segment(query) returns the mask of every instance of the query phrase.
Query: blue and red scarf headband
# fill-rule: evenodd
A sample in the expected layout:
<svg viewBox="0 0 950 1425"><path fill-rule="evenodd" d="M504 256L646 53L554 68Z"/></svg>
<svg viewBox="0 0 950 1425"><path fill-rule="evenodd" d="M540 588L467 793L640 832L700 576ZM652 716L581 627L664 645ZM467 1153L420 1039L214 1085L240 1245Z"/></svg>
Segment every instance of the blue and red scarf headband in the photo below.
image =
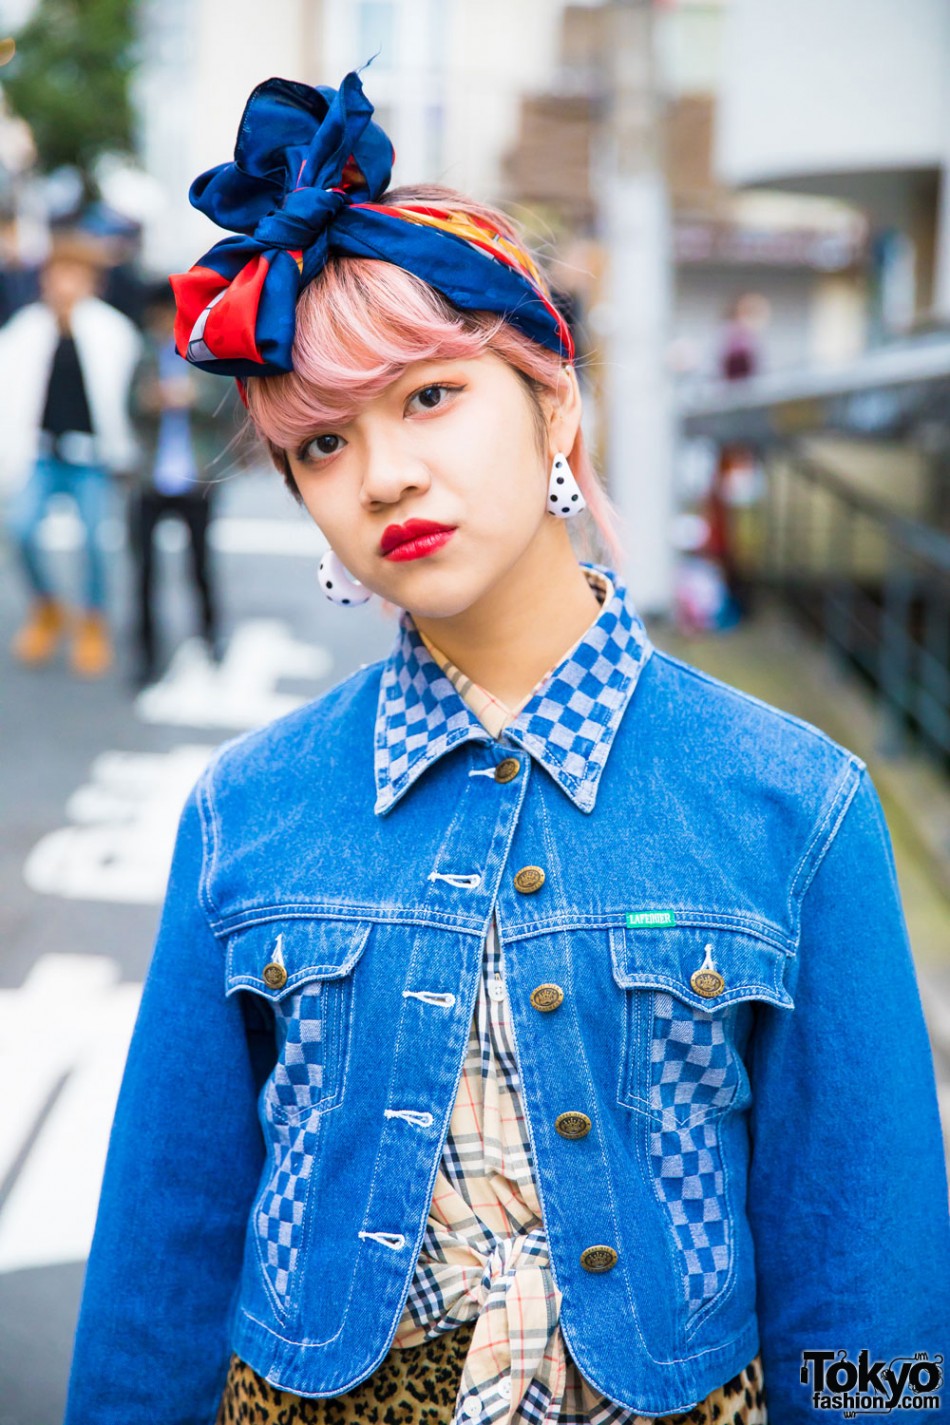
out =
<svg viewBox="0 0 950 1425"><path fill-rule="evenodd" d="M350 72L337 90L273 78L258 85L248 99L238 132L234 159L196 177L188 193L191 203L220 226L239 234L216 243L188 272L170 277L177 303L176 342L179 353L201 369L242 379L290 372L297 298L334 254L392 262L425 281L461 310L495 312L530 338L571 361L575 352L570 332L529 255L479 217L424 203L389 206L379 201L388 187L395 150L383 130L372 119L373 109L355 72Z"/></svg>

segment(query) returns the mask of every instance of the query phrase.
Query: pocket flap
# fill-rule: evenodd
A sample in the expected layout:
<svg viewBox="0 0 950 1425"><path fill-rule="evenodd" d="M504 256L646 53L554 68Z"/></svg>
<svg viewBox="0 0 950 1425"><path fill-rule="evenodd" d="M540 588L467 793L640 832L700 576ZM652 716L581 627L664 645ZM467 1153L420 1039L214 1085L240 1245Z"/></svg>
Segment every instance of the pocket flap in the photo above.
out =
<svg viewBox="0 0 950 1425"><path fill-rule="evenodd" d="M349 974L364 951L373 922L353 920L284 917L245 928L231 934L228 940L226 978L228 995L241 988L250 989L276 1002L304 981L333 978Z"/></svg>
<svg viewBox="0 0 950 1425"><path fill-rule="evenodd" d="M783 984L787 953L753 932L714 923L670 926L615 927L611 929L612 970L617 984L624 988L649 988L666 990L694 1008L710 1012L735 1001L749 999L765 1000L781 1007L794 1008L794 1002Z"/></svg>

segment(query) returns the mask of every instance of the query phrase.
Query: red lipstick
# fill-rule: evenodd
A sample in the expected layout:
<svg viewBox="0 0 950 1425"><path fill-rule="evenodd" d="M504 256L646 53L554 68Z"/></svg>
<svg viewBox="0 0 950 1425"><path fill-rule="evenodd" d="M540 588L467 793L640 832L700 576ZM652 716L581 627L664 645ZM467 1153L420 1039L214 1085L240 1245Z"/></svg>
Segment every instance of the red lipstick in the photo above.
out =
<svg viewBox="0 0 950 1425"><path fill-rule="evenodd" d="M379 550L383 556L394 563L423 557L442 547L450 538L456 527L429 520L419 519L410 519L403 525L388 525L382 534Z"/></svg>

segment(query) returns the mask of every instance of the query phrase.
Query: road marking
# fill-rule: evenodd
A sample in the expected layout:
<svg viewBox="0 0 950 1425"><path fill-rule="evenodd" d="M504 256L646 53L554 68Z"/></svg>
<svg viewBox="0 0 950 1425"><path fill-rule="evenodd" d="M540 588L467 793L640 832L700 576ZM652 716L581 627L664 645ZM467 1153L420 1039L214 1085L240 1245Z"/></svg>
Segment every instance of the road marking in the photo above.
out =
<svg viewBox="0 0 950 1425"><path fill-rule="evenodd" d="M75 824L54 831L43 837L31 851L24 866L24 878L33 891L73 899L132 904L160 904L163 898L181 809L190 790L213 753L214 746L188 744L164 753L104 752L93 761L89 781L70 797L65 811Z"/></svg>
<svg viewBox="0 0 950 1425"><path fill-rule="evenodd" d="M317 681L328 675L334 663L326 649L295 640L288 626L280 620L261 619L242 622L233 635L223 661L217 666L209 662L199 639L189 639L179 647L161 681L143 690L136 699L135 710L144 722L241 731L261 726L301 706L307 700L299 695L277 692L277 683L287 678Z"/></svg>
<svg viewBox="0 0 950 1425"><path fill-rule="evenodd" d="M0 1118L0 1182L8 1178L59 1082L67 1079L6 1198L0 1218L0 1273L87 1259L91 1245L111 1125L142 990L141 984L120 982L120 966L107 957L49 954L39 957L20 989L0 991L0 1082L18 1087L6 1097L4 1114Z"/></svg>
<svg viewBox="0 0 950 1425"><path fill-rule="evenodd" d="M30 852L24 866L24 879L35 892L68 898L130 904L160 904L163 898L180 811L187 796L215 749L213 745L185 744L163 753L104 752L93 761L87 782L67 801L66 814L72 824L45 835ZM240 732L263 725L303 705L305 696L276 690L285 677L315 682L329 673L333 662L326 650L297 641L282 621L260 619L246 622L238 626L220 666L209 662L199 639L189 640L179 648L162 681L144 690L136 700L136 712L147 722Z"/></svg>

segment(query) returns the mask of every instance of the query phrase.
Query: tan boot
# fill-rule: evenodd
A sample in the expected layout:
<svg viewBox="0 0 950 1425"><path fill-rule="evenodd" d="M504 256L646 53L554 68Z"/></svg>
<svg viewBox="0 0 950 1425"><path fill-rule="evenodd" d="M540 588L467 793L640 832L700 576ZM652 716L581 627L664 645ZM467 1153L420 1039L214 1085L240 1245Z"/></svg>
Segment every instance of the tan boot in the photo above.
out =
<svg viewBox="0 0 950 1425"><path fill-rule="evenodd" d="M47 662L55 652L68 622L66 610L57 600L49 598L39 598L34 603L25 622L15 636L12 646L13 655L24 664L35 665Z"/></svg>
<svg viewBox="0 0 950 1425"><path fill-rule="evenodd" d="M71 650L70 663L74 672L83 677L98 677L110 667L113 660L113 652L108 629L104 617L95 611L87 611L79 617Z"/></svg>

